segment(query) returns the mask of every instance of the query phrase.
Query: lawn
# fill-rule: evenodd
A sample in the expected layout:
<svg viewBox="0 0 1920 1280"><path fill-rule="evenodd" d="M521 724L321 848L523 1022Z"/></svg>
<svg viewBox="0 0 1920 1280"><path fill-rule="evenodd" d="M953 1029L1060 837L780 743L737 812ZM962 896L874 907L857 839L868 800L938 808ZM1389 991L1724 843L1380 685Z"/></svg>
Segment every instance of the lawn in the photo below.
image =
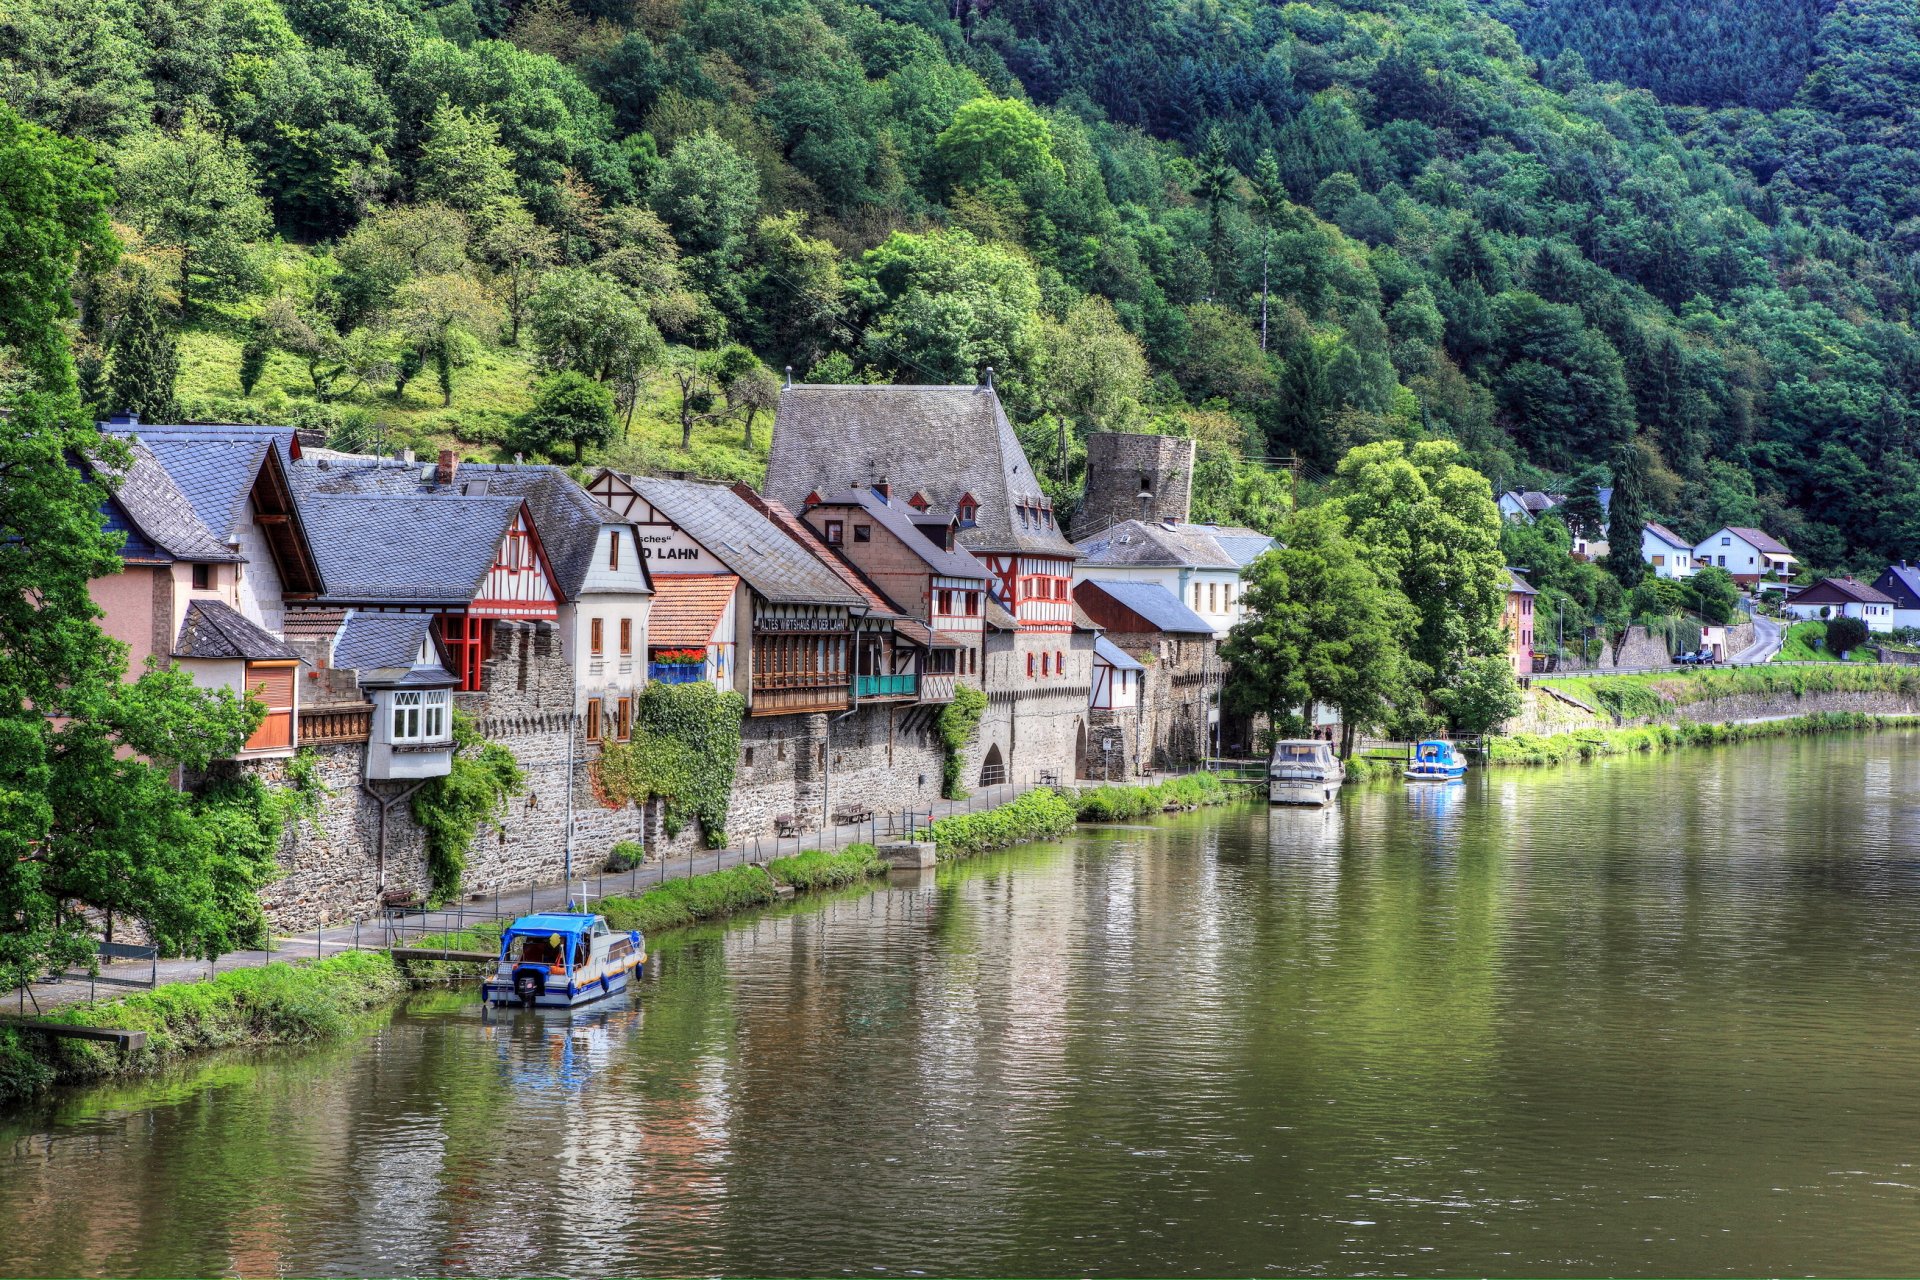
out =
<svg viewBox="0 0 1920 1280"><path fill-rule="evenodd" d="M1806 662L1811 661L1836 662L1842 660L1821 646L1826 630L1826 623L1815 620L1806 620L1790 625L1783 636L1781 650L1773 660L1784 662ZM1878 658L1870 647L1863 646L1852 651L1845 660L1858 663L1876 663Z"/></svg>

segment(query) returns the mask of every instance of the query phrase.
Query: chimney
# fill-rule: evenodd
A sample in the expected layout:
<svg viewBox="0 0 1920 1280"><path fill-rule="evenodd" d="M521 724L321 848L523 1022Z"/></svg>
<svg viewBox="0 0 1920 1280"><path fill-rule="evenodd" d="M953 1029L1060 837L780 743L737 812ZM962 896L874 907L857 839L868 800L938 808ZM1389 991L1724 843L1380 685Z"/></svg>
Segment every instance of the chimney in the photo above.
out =
<svg viewBox="0 0 1920 1280"><path fill-rule="evenodd" d="M399 455L399 460L404 464L411 465L415 460L415 452L410 448L402 450Z"/></svg>
<svg viewBox="0 0 1920 1280"><path fill-rule="evenodd" d="M873 485L873 490L883 503L891 503L891 487L888 481L883 480Z"/></svg>
<svg viewBox="0 0 1920 1280"><path fill-rule="evenodd" d="M790 364L785 367L785 386L790 389L793 385L793 369Z"/></svg>
<svg viewBox="0 0 1920 1280"><path fill-rule="evenodd" d="M993 367L990 365L985 368L985 388L992 391L994 387L993 377L994 373Z"/></svg>
<svg viewBox="0 0 1920 1280"><path fill-rule="evenodd" d="M458 463L453 449L442 449L439 453L436 471L436 482L443 486L451 486L455 481Z"/></svg>

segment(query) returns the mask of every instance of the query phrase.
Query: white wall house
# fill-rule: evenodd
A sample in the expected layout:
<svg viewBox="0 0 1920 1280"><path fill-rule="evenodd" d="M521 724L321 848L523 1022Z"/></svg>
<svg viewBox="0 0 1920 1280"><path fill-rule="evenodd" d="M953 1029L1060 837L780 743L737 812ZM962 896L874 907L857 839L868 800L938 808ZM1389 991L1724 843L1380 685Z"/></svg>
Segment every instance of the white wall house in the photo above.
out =
<svg viewBox="0 0 1920 1280"><path fill-rule="evenodd" d="M1784 544L1760 530L1748 527L1724 526L1694 546L1695 566L1711 565L1725 569L1742 586L1754 587L1767 578L1784 581L1792 578L1797 571L1798 561Z"/></svg>
<svg viewBox="0 0 1920 1280"><path fill-rule="evenodd" d="M1824 620L1842 616L1860 619L1872 633L1889 633L1895 628L1894 599L1873 587L1850 578L1833 578L1829 577L1807 588L1785 603L1784 610L1794 618Z"/></svg>
<svg viewBox="0 0 1920 1280"><path fill-rule="evenodd" d="M1074 568L1074 585L1091 579L1135 581L1159 585L1207 623L1218 640L1245 616L1241 570L1275 544L1271 538L1252 530L1182 522L1128 520L1075 544L1081 555Z"/></svg>
<svg viewBox="0 0 1920 1280"><path fill-rule="evenodd" d="M1641 557L1657 578L1683 579L1692 575L1696 570L1692 545L1664 526L1652 521L1643 526L1641 538Z"/></svg>

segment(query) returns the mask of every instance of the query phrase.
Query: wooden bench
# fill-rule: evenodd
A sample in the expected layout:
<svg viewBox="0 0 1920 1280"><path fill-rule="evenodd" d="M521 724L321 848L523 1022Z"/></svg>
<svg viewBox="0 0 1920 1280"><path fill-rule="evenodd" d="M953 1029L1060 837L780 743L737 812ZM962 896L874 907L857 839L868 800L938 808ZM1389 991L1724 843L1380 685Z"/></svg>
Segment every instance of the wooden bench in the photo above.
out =
<svg viewBox="0 0 1920 1280"><path fill-rule="evenodd" d="M389 916L403 916L410 913L417 913L426 911L426 904L423 898L409 890L402 889L386 890L380 896L380 901L383 912Z"/></svg>
<svg viewBox="0 0 1920 1280"><path fill-rule="evenodd" d="M854 803L834 812L833 819L835 825L858 825L871 821L874 813L870 807Z"/></svg>
<svg viewBox="0 0 1920 1280"><path fill-rule="evenodd" d="M799 824L795 816L790 814L781 814L774 817L773 821L777 837L792 837L799 835Z"/></svg>

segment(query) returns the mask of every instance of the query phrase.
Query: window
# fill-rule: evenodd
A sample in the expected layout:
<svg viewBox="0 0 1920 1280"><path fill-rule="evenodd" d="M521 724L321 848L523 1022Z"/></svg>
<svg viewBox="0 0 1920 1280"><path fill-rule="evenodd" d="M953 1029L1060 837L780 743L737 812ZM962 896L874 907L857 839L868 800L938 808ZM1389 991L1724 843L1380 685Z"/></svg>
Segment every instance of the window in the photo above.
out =
<svg viewBox="0 0 1920 1280"><path fill-rule="evenodd" d="M964 593L965 601L965 614L969 616L976 616L978 612L978 592L969 591Z"/></svg>
<svg viewBox="0 0 1920 1280"><path fill-rule="evenodd" d="M250 694L266 708L266 715L245 744L246 750L269 750L293 747L296 663L266 664L248 663L244 669L245 685Z"/></svg>
<svg viewBox="0 0 1920 1280"><path fill-rule="evenodd" d="M603 620L599 618L593 618L590 622L590 655L599 656L603 653L604 642L603 629Z"/></svg>
<svg viewBox="0 0 1920 1280"><path fill-rule="evenodd" d="M743 763L745 767L752 768L754 761L754 748L748 747L743 750Z"/></svg>
<svg viewBox="0 0 1920 1280"><path fill-rule="evenodd" d="M1209 583L1207 588L1208 608L1209 612L1218 612L1217 584Z"/></svg>
<svg viewBox="0 0 1920 1280"><path fill-rule="evenodd" d="M213 586L213 566L209 564L196 563L191 566L191 584L193 589L200 590L210 590Z"/></svg>
<svg viewBox="0 0 1920 1280"><path fill-rule="evenodd" d="M1043 652L1041 655L1041 676L1051 675L1049 659L1049 655Z"/></svg>
<svg viewBox="0 0 1920 1280"><path fill-rule="evenodd" d="M622 656L630 656L633 651L633 626L632 619L624 618L620 620L619 635L619 651Z"/></svg>
<svg viewBox="0 0 1920 1280"><path fill-rule="evenodd" d="M869 543L871 539L871 527L867 525L855 525L853 532L853 540L857 543Z"/></svg>
<svg viewBox="0 0 1920 1280"><path fill-rule="evenodd" d="M1201 584L1196 582L1193 587L1193 607L1197 612L1201 606L1201 599L1202 591Z"/></svg>
<svg viewBox="0 0 1920 1280"><path fill-rule="evenodd" d="M617 700L616 707L616 736L623 741L629 738L631 718L631 697L622 697Z"/></svg>
<svg viewBox="0 0 1920 1280"><path fill-rule="evenodd" d="M616 530L610 534L610 552L609 567L613 570L618 570L620 566L621 534Z"/></svg>
<svg viewBox="0 0 1920 1280"><path fill-rule="evenodd" d="M598 742L601 737L601 703L597 698L587 702L586 713L586 739L590 742Z"/></svg>
<svg viewBox="0 0 1920 1280"><path fill-rule="evenodd" d="M824 523L824 539L827 544L837 546L843 543L844 522L835 520L829 520Z"/></svg>
<svg viewBox="0 0 1920 1280"><path fill-rule="evenodd" d="M449 735L450 690L402 690L394 694L391 714L390 741L396 744L422 743L444 741Z"/></svg>
<svg viewBox="0 0 1920 1280"><path fill-rule="evenodd" d="M1726 536L1720 537L1720 545L1724 547L1730 545L1730 537Z"/></svg>
<svg viewBox="0 0 1920 1280"><path fill-rule="evenodd" d="M942 614L952 614L952 594L950 590L942 589L936 593L936 611Z"/></svg>
<svg viewBox="0 0 1920 1280"><path fill-rule="evenodd" d="M1027 656L1027 673L1030 679L1035 675L1035 655L1030 652Z"/></svg>
<svg viewBox="0 0 1920 1280"><path fill-rule="evenodd" d="M970 497L963 497L957 507L957 514L959 522L963 527L972 527L977 523L978 504Z"/></svg>
<svg viewBox="0 0 1920 1280"><path fill-rule="evenodd" d="M1056 651L1055 656L1055 668L1058 673L1064 675L1065 669L1064 653L1061 651Z"/></svg>

